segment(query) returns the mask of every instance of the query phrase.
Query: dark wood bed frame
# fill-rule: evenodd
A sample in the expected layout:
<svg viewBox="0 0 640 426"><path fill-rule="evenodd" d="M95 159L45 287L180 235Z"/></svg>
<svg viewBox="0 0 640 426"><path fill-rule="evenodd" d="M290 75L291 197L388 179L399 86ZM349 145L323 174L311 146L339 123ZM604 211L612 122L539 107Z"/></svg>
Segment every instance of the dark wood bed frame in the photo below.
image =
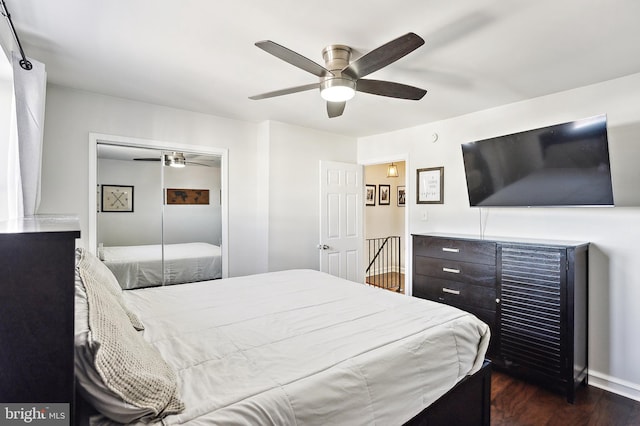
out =
<svg viewBox="0 0 640 426"><path fill-rule="evenodd" d="M403 426L449 426L454 425L477 426L490 426L491 376L491 365L489 361L485 361L481 369L473 375L467 377L462 380L453 388ZM92 407L77 394L76 399L76 409L75 424L79 426L89 425L89 416L97 413Z"/></svg>
<svg viewBox="0 0 640 426"><path fill-rule="evenodd" d="M473 375L467 377L462 380L453 388L403 426L440 426L461 425L470 426L474 425L490 426L491 388L491 365L490 361L485 361L481 369Z"/></svg>

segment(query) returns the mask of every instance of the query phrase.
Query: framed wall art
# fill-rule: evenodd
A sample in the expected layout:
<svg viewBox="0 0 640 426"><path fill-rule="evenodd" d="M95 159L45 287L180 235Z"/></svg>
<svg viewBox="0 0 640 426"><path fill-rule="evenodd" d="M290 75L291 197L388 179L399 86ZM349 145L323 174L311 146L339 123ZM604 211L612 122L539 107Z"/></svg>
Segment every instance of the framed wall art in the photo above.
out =
<svg viewBox="0 0 640 426"><path fill-rule="evenodd" d="M209 193L209 189L184 189L166 188L166 204L195 205L206 205L210 204Z"/></svg>
<svg viewBox="0 0 640 426"><path fill-rule="evenodd" d="M118 185L102 185L101 210L103 212L134 212L134 186Z"/></svg>
<svg viewBox="0 0 640 426"><path fill-rule="evenodd" d="M374 185L366 185L365 194L365 205L368 206L375 206L376 198L376 186Z"/></svg>
<svg viewBox="0 0 640 426"><path fill-rule="evenodd" d="M400 207L404 207L406 203L406 193L405 186L398 186L397 189L397 206Z"/></svg>
<svg viewBox="0 0 640 426"><path fill-rule="evenodd" d="M379 196L378 204L381 205L390 205L390 185L383 184L379 184L378 187L379 193L378 198Z"/></svg>
<svg viewBox="0 0 640 426"><path fill-rule="evenodd" d="M434 168L427 168L417 169L417 204L443 204L444 172L444 167L436 167Z"/></svg>

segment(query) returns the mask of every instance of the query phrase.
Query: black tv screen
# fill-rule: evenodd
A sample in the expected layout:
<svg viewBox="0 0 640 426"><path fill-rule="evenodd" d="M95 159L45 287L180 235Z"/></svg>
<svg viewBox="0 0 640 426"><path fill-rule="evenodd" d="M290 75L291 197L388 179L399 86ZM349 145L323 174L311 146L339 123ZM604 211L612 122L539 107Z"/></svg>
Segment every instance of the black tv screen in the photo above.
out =
<svg viewBox="0 0 640 426"><path fill-rule="evenodd" d="M486 207L531 206L605 206L614 204L610 168L606 120L605 114L589 118L463 144L462 149L470 206Z"/></svg>

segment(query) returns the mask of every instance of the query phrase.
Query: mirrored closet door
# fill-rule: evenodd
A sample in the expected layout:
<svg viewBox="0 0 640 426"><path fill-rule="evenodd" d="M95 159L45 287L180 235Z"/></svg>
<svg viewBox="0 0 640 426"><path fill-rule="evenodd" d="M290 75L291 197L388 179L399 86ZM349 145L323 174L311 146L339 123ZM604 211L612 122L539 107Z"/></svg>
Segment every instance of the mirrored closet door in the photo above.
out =
<svg viewBox="0 0 640 426"><path fill-rule="evenodd" d="M222 178L220 157L212 155L98 142L96 146L97 205L96 238L98 256L113 272L122 287L128 289L217 279L223 276Z"/></svg>

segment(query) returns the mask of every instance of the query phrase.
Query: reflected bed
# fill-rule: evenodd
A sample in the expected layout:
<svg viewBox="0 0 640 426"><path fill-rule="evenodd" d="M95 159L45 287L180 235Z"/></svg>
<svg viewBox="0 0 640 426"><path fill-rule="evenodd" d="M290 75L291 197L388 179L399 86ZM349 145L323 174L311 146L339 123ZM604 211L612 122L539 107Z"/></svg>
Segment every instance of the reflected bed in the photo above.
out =
<svg viewBox="0 0 640 426"><path fill-rule="evenodd" d="M190 243L156 245L118 246L103 247L101 255L101 259L113 273L123 289L129 289L163 285L162 263L163 249L164 251L164 285L176 284L217 279L222 277L222 267L221 250L219 246L201 242Z"/></svg>

